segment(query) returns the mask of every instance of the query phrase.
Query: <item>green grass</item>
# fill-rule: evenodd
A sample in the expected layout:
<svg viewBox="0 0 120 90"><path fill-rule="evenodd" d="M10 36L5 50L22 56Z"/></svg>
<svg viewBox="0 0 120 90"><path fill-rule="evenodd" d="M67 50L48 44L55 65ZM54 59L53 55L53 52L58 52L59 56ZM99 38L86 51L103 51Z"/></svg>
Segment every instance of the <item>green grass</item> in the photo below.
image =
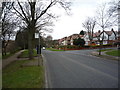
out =
<svg viewBox="0 0 120 90"><path fill-rule="evenodd" d="M25 58L29 57L29 55L28 50L23 51L18 57L21 58ZM37 56L37 52L34 48L33 52L33 56Z"/></svg>
<svg viewBox="0 0 120 90"><path fill-rule="evenodd" d="M117 56L120 56L120 50L115 50L111 51L105 53L108 55Z"/></svg>
<svg viewBox="0 0 120 90"><path fill-rule="evenodd" d="M113 50L111 49L102 49L101 52ZM99 52L99 50L96 51Z"/></svg>
<svg viewBox="0 0 120 90"><path fill-rule="evenodd" d="M54 51L65 51L63 50L55 49L53 48L46 48L47 50Z"/></svg>
<svg viewBox="0 0 120 90"><path fill-rule="evenodd" d="M21 60L23 61L16 61L9 65L7 66L9 67L4 68L2 74L2 81L3 85L2 83L3 88L44 88L44 70L42 66L25 66L21 67L21 65L25 63L29 63L29 60L23 60L25 61Z"/></svg>

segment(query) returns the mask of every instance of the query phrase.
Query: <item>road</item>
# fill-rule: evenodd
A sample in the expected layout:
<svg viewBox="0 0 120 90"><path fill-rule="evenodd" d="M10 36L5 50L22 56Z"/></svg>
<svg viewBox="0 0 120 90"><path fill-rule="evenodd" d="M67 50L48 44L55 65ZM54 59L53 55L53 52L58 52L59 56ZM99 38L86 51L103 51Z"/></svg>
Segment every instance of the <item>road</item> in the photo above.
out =
<svg viewBox="0 0 120 90"><path fill-rule="evenodd" d="M117 61L109 60L92 56L89 54L94 50L88 50L70 51L53 51L43 50L42 53L44 57L44 59L46 63L46 69L47 75L48 87L51 88L117 88L118 86L118 63Z"/></svg>

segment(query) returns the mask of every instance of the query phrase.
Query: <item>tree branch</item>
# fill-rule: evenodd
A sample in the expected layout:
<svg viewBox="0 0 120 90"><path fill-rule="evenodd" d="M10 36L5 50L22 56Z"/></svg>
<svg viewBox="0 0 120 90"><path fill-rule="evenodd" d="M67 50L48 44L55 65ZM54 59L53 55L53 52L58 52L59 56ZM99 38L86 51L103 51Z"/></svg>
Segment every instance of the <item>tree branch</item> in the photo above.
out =
<svg viewBox="0 0 120 90"><path fill-rule="evenodd" d="M40 15L36 18L36 22L42 15L44 15L47 11L52 5L54 1L52 1L46 8L46 9L42 11Z"/></svg>
<svg viewBox="0 0 120 90"><path fill-rule="evenodd" d="M13 8L23 19L24 21L25 19L21 13L20 13L14 6L13 4ZM17 13L16 15L18 16Z"/></svg>
<svg viewBox="0 0 120 90"><path fill-rule="evenodd" d="M29 21L21 5L19 1L17 0L18 1L18 5L19 5L22 12L24 16L27 23L29 23Z"/></svg>

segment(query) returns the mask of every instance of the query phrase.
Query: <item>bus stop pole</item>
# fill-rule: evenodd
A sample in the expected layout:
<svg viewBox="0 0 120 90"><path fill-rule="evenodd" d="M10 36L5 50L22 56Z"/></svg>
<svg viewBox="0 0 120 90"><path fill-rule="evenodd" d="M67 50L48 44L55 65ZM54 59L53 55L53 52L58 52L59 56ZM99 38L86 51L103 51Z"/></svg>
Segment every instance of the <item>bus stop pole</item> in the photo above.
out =
<svg viewBox="0 0 120 90"><path fill-rule="evenodd" d="M39 35L39 41L38 52L38 66L40 66L40 53L41 55L40 51L41 53L40 41L40 32Z"/></svg>

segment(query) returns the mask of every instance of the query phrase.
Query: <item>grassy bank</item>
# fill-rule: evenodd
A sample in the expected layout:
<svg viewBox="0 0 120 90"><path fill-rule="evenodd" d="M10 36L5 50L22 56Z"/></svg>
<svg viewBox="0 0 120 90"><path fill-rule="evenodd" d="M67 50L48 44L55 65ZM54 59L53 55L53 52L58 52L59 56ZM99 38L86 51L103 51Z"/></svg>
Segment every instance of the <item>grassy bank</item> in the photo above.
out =
<svg viewBox="0 0 120 90"><path fill-rule="evenodd" d="M115 50L111 51L105 53L108 55L117 56L120 56L120 50Z"/></svg>
<svg viewBox="0 0 120 90"><path fill-rule="evenodd" d="M29 57L29 55L28 50L23 51L18 57L21 58L25 58ZM33 52L33 56L37 56L37 52L34 48Z"/></svg>
<svg viewBox="0 0 120 90"><path fill-rule="evenodd" d="M44 71L43 66L38 66L40 67L36 66L23 66L21 65L29 63L32 61L28 60L22 60L20 61L16 61L9 65L5 68L3 69L2 76L2 82L3 88L44 88Z"/></svg>
<svg viewBox="0 0 120 90"><path fill-rule="evenodd" d="M53 48L46 48L47 50L54 51L65 51L63 50L55 49Z"/></svg>
<svg viewBox="0 0 120 90"><path fill-rule="evenodd" d="M111 49L102 49L101 52L113 50ZM99 52L99 50L96 51Z"/></svg>

